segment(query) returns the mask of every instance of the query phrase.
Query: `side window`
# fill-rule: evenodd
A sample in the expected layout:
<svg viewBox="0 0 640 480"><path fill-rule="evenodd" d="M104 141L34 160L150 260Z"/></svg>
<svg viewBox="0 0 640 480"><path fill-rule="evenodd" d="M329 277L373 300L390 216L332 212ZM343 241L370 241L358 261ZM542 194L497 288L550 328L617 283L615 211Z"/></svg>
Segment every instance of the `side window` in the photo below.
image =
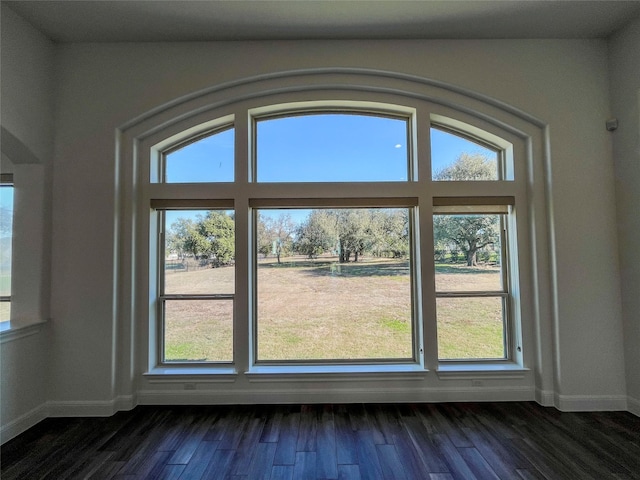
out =
<svg viewBox="0 0 640 480"><path fill-rule="evenodd" d="M231 362L233 358L233 314L235 283L235 225L233 210L158 210L161 242L158 310L159 322L162 332L161 363L188 363Z"/></svg>
<svg viewBox="0 0 640 480"><path fill-rule="evenodd" d="M502 210L506 213L483 213L481 208L476 208L476 213L463 213L465 208L435 208L434 227L437 327L438 335L438 356L440 360L491 360L508 358L509 284L505 247L508 207L498 206L487 210L494 212Z"/></svg>
<svg viewBox="0 0 640 480"><path fill-rule="evenodd" d="M13 203L14 195L13 176L9 174L4 174L0 176L0 322L9 322L11 313L11 279L12 257L13 219Z"/></svg>

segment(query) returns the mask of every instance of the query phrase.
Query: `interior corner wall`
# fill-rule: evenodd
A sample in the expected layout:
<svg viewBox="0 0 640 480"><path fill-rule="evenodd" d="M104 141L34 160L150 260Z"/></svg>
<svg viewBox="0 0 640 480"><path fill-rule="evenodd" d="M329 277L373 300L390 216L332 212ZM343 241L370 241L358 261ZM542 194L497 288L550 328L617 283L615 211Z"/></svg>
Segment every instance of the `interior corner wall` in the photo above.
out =
<svg viewBox="0 0 640 480"><path fill-rule="evenodd" d="M3 334L0 350L1 373L0 388L0 433L2 443L46 416L46 405L48 396L49 328L28 329L27 335L13 335L21 327L47 320L49 316L51 183L53 147L53 97L54 47L50 41L15 13L3 1L1 7L1 60L2 70L1 95L2 110L0 120L3 132L2 159L1 170L13 172L15 189L14 208L11 324L13 332ZM12 148L4 144L9 137L12 141Z"/></svg>
<svg viewBox="0 0 640 480"><path fill-rule="evenodd" d="M52 401L64 404L104 405L114 400L114 378L119 368L114 342L118 339L114 321L114 216L116 212L116 130L124 123L176 99L225 82L273 72L324 67L349 67L392 71L430 78L495 98L547 122L550 136L550 221L555 233L557 317L551 330L543 333L545 343L555 338L556 365L553 372L542 372L555 378L558 405L567 409L618 408L626 399L613 170L610 136L603 124L609 114L607 42L595 40L393 41L332 41L129 44L67 44L58 46L56 140L54 192L52 309L56 332L52 340ZM131 372L119 372L126 379Z"/></svg>
<svg viewBox="0 0 640 480"><path fill-rule="evenodd" d="M618 129L612 132L615 170L619 248L621 275L627 390L629 401L629 409L640 416L640 250L640 172L640 17L612 38L609 43L610 68L611 116L618 120Z"/></svg>

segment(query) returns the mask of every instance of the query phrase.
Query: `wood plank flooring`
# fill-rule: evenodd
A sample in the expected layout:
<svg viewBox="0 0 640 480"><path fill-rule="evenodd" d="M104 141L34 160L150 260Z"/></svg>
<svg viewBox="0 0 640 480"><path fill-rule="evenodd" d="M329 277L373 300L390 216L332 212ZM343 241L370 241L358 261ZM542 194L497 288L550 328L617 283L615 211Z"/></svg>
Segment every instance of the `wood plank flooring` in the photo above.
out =
<svg viewBox="0 0 640 480"><path fill-rule="evenodd" d="M431 480L472 479L640 479L640 418L624 412L564 413L532 403L441 404L365 404L331 405L141 407L106 418L49 418L1 447L1 479L216 479L427 479Z"/></svg>

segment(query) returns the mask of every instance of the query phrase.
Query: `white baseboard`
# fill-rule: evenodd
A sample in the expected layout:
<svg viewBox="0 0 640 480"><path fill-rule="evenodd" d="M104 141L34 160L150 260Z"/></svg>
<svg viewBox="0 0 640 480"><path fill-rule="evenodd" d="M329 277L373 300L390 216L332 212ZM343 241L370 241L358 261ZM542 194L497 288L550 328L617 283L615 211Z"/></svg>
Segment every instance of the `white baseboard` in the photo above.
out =
<svg viewBox="0 0 640 480"><path fill-rule="evenodd" d="M640 417L640 400L629 396L627 398L627 410L631 413L635 415Z"/></svg>
<svg viewBox="0 0 640 480"><path fill-rule="evenodd" d="M556 407L562 411L627 411L627 397L624 395L592 395L556 395L555 402Z"/></svg>
<svg viewBox="0 0 640 480"><path fill-rule="evenodd" d="M536 402L543 406L548 407L555 407L555 395L553 391L536 389L535 396Z"/></svg>
<svg viewBox="0 0 640 480"><path fill-rule="evenodd" d="M26 413L4 425L0 426L0 444L3 444L37 424L48 416L48 411L47 404L43 403Z"/></svg>
<svg viewBox="0 0 640 480"><path fill-rule="evenodd" d="M379 403L444 402L484 402L500 400L505 401L535 401L533 387L477 388L417 389L409 391L405 389L343 389L331 391L325 389L285 390L256 390L239 392L211 390L148 390L139 391L137 396L138 404L149 405L193 405L256 404L339 403Z"/></svg>
<svg viewBox="0 0 640 480"><path fill-rule="evenodd" d="M119 396L114 399L105 401L50 401L47 404L49 417L89 417L94 416L98 417L105 416L110 416L121 410L131 410L135 405L133 396Z"/></svg>

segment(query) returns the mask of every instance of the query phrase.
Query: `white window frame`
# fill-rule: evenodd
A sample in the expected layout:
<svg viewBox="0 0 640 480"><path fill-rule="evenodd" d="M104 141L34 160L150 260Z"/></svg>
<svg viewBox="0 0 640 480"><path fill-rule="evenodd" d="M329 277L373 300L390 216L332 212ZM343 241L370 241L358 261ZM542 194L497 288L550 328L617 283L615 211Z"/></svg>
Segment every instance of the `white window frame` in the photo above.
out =
<svg viewBox="0 0 640 480"><path fill-rule="evenodd" d="M173 208L196 208L204 202L231 201L236 214L236 307L234 311L234 361L226 366L211 365L190 369L190 373L257 373L290 374L316 372L340 373L347 372L425 371L432 369L448 372L450 362L437 359L437 345L433 251L433 199L437 197L513 197L513 212L518 211L525 217L527 203L524 146L519 137L473 115L421 100L410 101L399 95L352 92L348 95L334 93L333 99L307 100L316 96L308 93L283 95L285 101L276 95L263 99L264 105L255 106L255 102L240 102L219 112L209 112L209 121L193 124L175 124L172 134L150 145L148 162L140 171L143 182L141 200L142 209L148 209L152 200L162 200ZM416 226L414 234L415 290L415 332L417 357L410 363L402 365L373 364L362 367L352 364L334 366L329 364L260 366L254 357L253 289L254 275L250 239L252 211L256 204L271 206L306 206L312 200L339 206L363 200L385 205L388 198L416 199ZM385 182L383 193L376 191L377 182L312 184L291 184L283 190L282 184L264 184L251 181L255 165L255 151L252 125L256 118L322 111L338 112L343 110L388 116L408 116L410 120L410 153L409 180L405 182ZM160 183L162 154L213 129L223 129L232 124L236 131L235 182L222 184L164 184ZM429 130L432 126L458 132L500 152L500 162L505 180L485 182L436 182L431 179ZM517 266L522 260L517 238L526 236L525 222L519 217L517 228L522 233L510 232L510 283L518 286L509 292L509 356L499 363L504 367L523 368L522 335L519 294L521 280ZM149 341L148 371L163 374L167 369L158 360L158 334L157 315L152 305L149 309L150 326L147 332ZM151 240L148 244L150 280L147 284L150 299L158 293L152 285L158 273L154 265L158 252L154 233L157 227L152 218L147 225ZM485 360L465 362L473 369L490 365ZM370 98L385 100L383 104ZM326 91L318 97L327 97Z"/></svg>
<svg viewBox="0 0 640 480"><path fill-rule="evenodd" d="M473 290L435 291L435 298L501 298L502 302L504 358L442 358L438 357L441 364L449 364L469 362L492 364L498 364L512 361L515 351L521 351L519 339L513 332L517 331L514 326L517 313L512 308L512 291L517 288L510 272L517 262L510 250L510 232L515 229L516 219L511 207L513 201L511 197L494 198L473 197L465 201L460 199L444 198L434 199L434 216L439 215L472 215L495 214L500 215L500 224L499 229L501 249L500 254L500 260L501 290ZM473 205L474 201L483 201L488 205Z"/></svg>

